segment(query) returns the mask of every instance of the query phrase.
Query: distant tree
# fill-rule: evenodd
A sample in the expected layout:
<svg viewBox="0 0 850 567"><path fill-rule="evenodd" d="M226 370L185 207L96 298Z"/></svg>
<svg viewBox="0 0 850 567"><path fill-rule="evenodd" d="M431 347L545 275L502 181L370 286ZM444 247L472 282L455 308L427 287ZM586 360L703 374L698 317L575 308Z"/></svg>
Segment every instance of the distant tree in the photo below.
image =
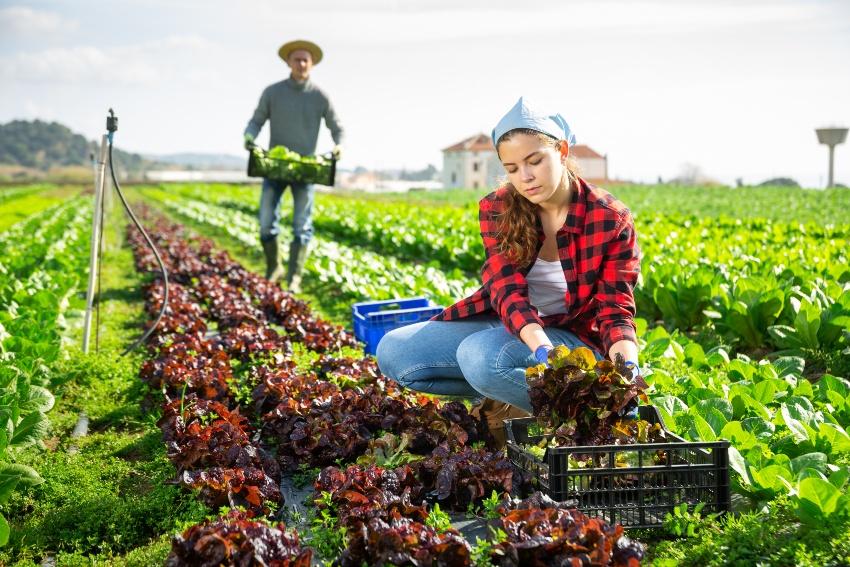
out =
<svg viewBox="0 0 850 567"><path fill-rule="evenodd" d="M799 183L794 180L795 179L784 177L778 177L765 180L757 186L769 186L792 187L800 187Z"/></svg>
<svg viewBox="0 0 850 567"><path fill-rule="evenodd" d="M17 165L47 171L53 167L81 165L90 166L92 154L98 155L96 142L86 140L84 136L74 133L67 127L57 122L15 120L5 124L0 124L0 164ZM117 171L127 172L133 175L155 164L137 154L125 152L115 147L113 153Z"/></svg>

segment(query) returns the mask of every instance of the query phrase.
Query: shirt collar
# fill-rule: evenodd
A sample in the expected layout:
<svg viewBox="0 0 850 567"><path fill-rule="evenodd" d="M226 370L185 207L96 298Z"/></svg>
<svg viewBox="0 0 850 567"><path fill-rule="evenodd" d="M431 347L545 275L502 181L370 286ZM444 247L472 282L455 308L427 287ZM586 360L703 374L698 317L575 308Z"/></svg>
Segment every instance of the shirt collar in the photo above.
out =
<svg viewBox="0 0 850 567"><path fill-rule="evenodd" d="M290 88L297 91L304 91L310 84L310 78L308 77L305 81L300 83L289 77L285 81Z"/></svg>

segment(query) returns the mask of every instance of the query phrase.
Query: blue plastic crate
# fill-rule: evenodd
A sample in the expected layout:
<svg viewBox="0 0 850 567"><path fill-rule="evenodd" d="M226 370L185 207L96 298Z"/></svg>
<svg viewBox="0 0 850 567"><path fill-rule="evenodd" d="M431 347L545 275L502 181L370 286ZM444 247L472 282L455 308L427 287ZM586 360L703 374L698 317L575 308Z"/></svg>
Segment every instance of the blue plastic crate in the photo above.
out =
<svg viewBox="0 0 850 567"><path fill-rule="evenodd" d="M366 344L365 352L369 354L375 354L378 343L383 336L390 330L429 319L442 311L443 307L435 304L426 297L415 297L410 298L363 302L357 303L352 306L352 314L355 337Z"/></svg>

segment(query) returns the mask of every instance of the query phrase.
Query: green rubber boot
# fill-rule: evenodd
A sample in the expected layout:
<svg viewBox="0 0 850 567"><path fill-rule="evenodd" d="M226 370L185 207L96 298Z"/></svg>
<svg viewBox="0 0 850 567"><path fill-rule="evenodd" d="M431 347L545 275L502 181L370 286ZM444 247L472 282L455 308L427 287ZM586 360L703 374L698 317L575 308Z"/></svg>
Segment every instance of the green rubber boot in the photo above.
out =
<svg viewBox="0 0 850 567"><path fill-rule="evenodd" d="M267 241L263 241L262 245L266 261L266 268L265 277L270 281L274 282L279 280L282 275L282 268L279 262L279 248L277 239L274 238Z"/></svg>
<svg viewBox="0 0 850 567"><path fill-rule="evenodd" d="M301 284L302 274L309 252L309 244L302 244L294 239L290 246L288 269L286 278L288 290L293 293L299 293L301 290Z"/></svg>

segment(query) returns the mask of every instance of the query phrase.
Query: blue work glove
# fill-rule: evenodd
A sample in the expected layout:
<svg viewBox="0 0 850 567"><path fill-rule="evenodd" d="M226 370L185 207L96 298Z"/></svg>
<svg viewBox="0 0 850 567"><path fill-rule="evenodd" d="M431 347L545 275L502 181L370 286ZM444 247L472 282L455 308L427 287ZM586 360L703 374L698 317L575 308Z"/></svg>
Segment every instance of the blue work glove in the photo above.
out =
<svg viewBox="0 0 850 567"><path fill-rule="evenodd" d="M535 358L539 364L549 366L548 361L548 353L555 348L551 345L541 345L535 350L534 354Z"/></svg>
<svg viewBox="0 0 850 567"><path fill-rule="evenodd" d="M244 136L244 146L246 150L251 150L251 148L255 146L255 137L250 134L246 133Z"/></svg>

